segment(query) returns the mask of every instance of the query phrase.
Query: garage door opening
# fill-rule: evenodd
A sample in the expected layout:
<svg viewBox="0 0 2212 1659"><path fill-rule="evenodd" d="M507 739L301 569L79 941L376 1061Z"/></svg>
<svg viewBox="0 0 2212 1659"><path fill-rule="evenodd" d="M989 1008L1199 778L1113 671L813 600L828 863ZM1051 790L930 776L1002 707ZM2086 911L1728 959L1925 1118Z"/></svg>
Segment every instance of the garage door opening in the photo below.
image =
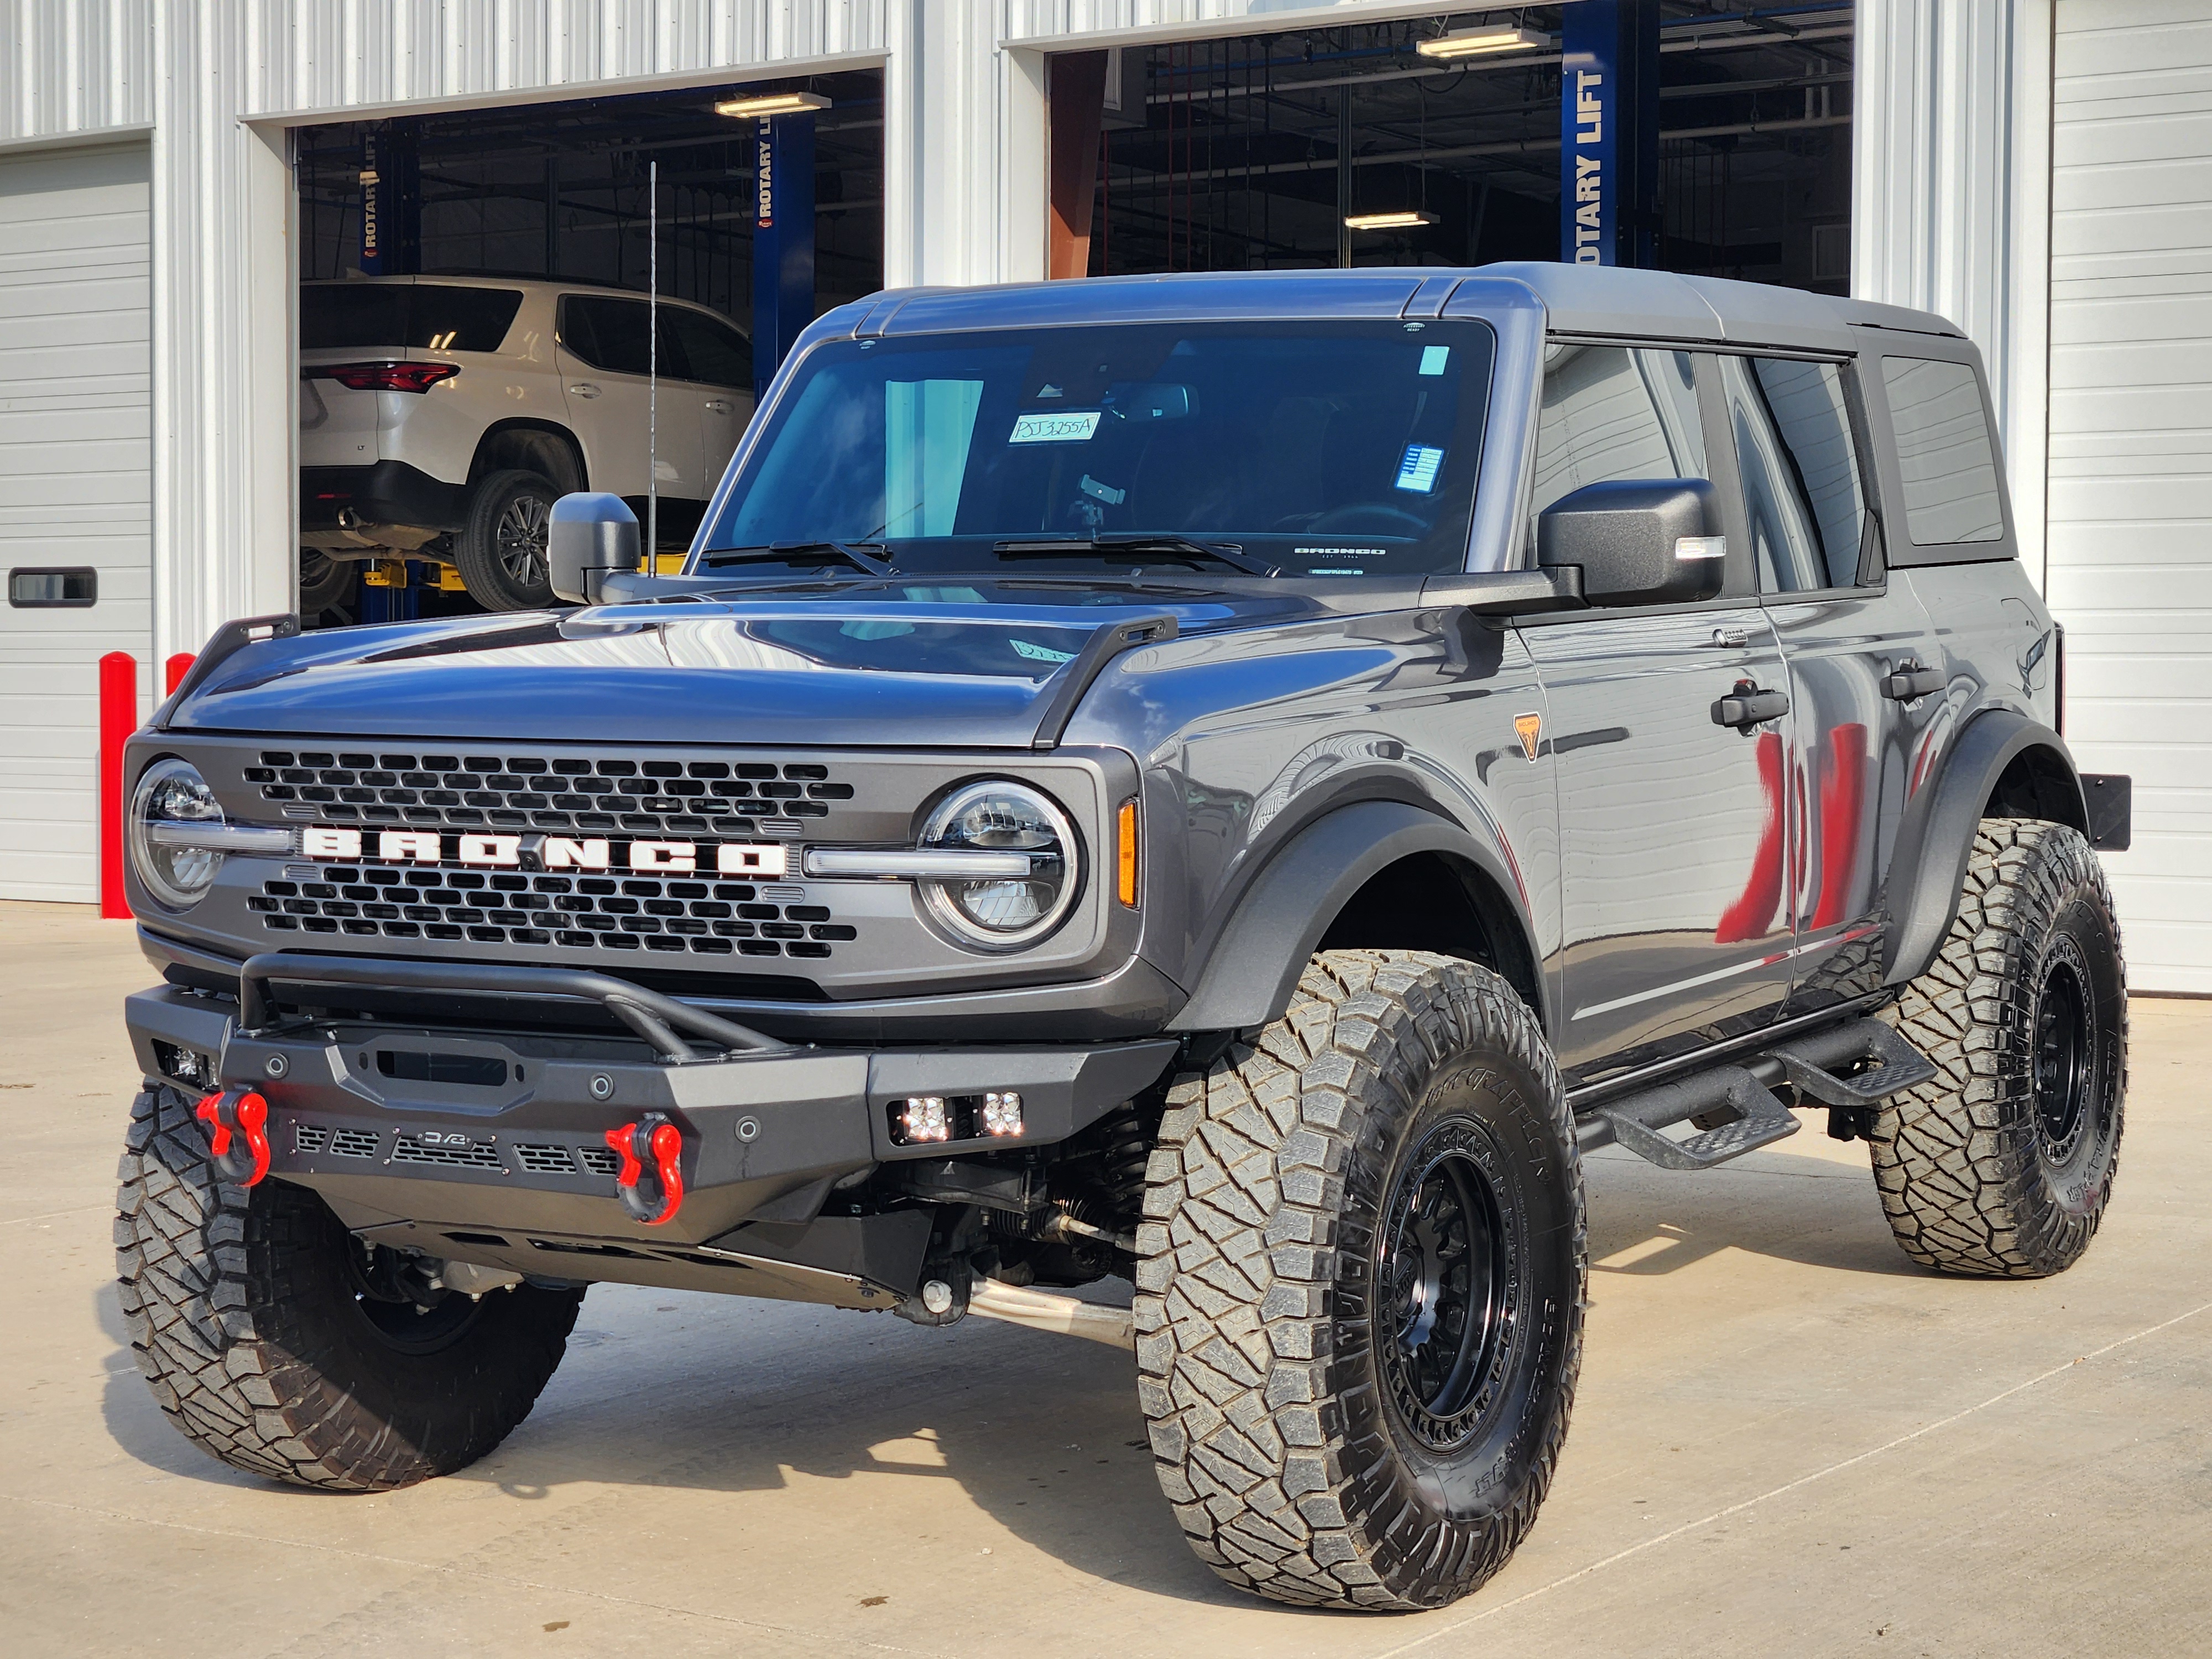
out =
<svg viewBox="0 0 2212 1659"><path fill-rule="evenodd" d="M660 559L680 556L773 369L797 331L822 312L882 285L882 77L871 70L781 82L308 127L297 138L301 265L300 607L310 627L544 604L544 514L557 495L583 488L622 495L656 532Z"/></svg>
<svg viewBox="0 0 2212 1659"><path fill-rule="evenodd" d="M1052 271L1056 276L1409 264L1457 265L1562 257L1562 61L1605 0L1488 9L1379 23L1062 55L1053 60ZM1656 109L1637 130L1656 137L1628 183L1618 262L1844 293L1849 273L1853 9L1850 4L1796 3L1747 9L1732 0L1617 0L1626 46L1604 67Z"/></svg>

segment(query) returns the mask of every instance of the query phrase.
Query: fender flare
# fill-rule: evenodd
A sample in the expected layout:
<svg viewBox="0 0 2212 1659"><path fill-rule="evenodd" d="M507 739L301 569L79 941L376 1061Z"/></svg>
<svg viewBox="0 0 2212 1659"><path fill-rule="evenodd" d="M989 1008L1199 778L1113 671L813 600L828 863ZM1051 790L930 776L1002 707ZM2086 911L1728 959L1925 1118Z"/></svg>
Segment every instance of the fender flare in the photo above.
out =
<svg viewBox="0 0 2212 1659"><path fill-rule="evenodd" d="M2040 750L2062 769L2072 806L2074 827L2085 828L2088 820L2079 772L2060 734L2014 710L1992 708L1969 719L1950 746L1936 777L1917 793L1903 816L1892 857L1882 983L1891 987L1912 980L1932 963L1956 915L1978 826L2007 769L2021 755Z"/></svg>
<svg viewBox="0 0 2212 1659"><path fill-rule="evenodd" d="M1539 995L1544 984L1518 883L1504 856L1443 816L1400 801L1370 799L1332 809L1295 835L1249 884L1197 977L1194 994L1167 1029L1176 1030L1231 1030L1263 1026L1285 1012L1301 973L1332 922L1368 880L1390 865L1420 852L1448 854L1478 868L1504 898Z"/></svg>

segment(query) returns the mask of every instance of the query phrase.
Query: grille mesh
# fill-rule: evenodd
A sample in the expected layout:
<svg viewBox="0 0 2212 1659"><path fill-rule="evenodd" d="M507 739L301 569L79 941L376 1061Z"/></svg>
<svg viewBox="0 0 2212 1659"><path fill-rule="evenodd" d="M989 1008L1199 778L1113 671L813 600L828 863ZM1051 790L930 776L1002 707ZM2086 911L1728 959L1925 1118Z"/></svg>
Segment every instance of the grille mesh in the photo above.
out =
<svg viewBox="0 0 2212 1659"><path fill-rule="evenodd" d="M645 950L713 956L829 957L835 943L855 939L855 927L834 921L827 906L771 901L757 884L625 875L584 876L336 866L315 870L317 879L269 878L245 902L268 931L631 951Z"/></svg>
<svg viewBox="0 0 2212 1659"><path fill-rule="evenodd" d="M381 1137L377 1131L352 1128L339 1128L331 1133L329 1149L332 1155L352 1158L368 1158L374 1155Z"/></svg>
<svg viewBox="0 0 2212 1659"><path fill-rule="evenodd" d="M577 1171L569 1147L554 1145L518 1144L511 1149L519 1164L527 1173L571 1175Z"/></svg>
<svg viewBox="0 0 2212 1659"><path fill-rule="evenodd" d="M326 822L661 838L797 836L855 793L820 764L619 759L568 757L269 750L244 773L265 801ZM565 875L460 870L339 866L271 878L245 901L267 932L727 957L825 958L857 933L820 904L787 902L752 884L622 874Z"/></svg>
<svg viewBox="0 0 2212 1659"><path fill-rule="evenodd" d="M296 1153L312 1154L322 1152L328 1144L331 1132L328 1126L298 1122L294 1126L294 1149Z"/></svg>
<svg viewBox="0 0 2212 1659"><path fill-rule="evenodd" d="M829 816L832 803L852 799L854 791L819 764L614 759L568 757L264 750L244 775L270 804L313 807L316 817L331 823L529 830L550 833L601 832L647 836L748 836Z"/></svg>
<svg viewBox="0 0 2212 1659"><path fill-rule="evenodd" d="M459 1167L499 1168L501 1160L495 1147L483 1144L457 1146L426 1144L416 1137L404 1133L396 1136L392 1162Z"/></svg>

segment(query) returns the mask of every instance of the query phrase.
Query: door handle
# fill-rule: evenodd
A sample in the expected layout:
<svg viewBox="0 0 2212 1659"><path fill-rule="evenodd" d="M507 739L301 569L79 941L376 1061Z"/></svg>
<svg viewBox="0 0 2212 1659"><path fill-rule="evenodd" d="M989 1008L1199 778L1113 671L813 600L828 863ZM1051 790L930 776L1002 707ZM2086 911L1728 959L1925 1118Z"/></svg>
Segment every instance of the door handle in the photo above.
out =
<svg viewBox="0 0 2212 1659"><path fill-rule="evenodd" d="M1735 692L1717 701L1711 708L1713 722L1746 732L1760 723L1781 718L1790 713L1790 702L1786 692L1759 690L1747 683L1739 686Z"/></svg>
<svg viewBox="0 0 2212 1659"><path fill-rule="evenodd" d="M567 389L571 393L587 399L595 398L602 394L600 387L595 384L587 382L572 383Z"/></svg>
<svg viewBox="0 0 2212 1659"><path fill-rule="evenodd" d="M1737 648L1744 647L1748 643L1749 635L1747 629L1740 628L1716 628L1712 631L1709 643L1714 647Z"/></svg>
<svg viewBox="0 0 2212 1659"><path fill-rule="evenodd" d="M1922 667L1909 658L1893 672L1884 678L1881 684L1881 695L1887 699L1901 702L1908 702L1942 690L1946 678L1940 670Z"/></svg>
<svg viewBox="0 0 2212 1659"><path fill-rule="evenodd" d="M733 406L729 400L719 398L710 398L706 401L703 406L707 410L718 414L726 414L732 411Z"/></svg>

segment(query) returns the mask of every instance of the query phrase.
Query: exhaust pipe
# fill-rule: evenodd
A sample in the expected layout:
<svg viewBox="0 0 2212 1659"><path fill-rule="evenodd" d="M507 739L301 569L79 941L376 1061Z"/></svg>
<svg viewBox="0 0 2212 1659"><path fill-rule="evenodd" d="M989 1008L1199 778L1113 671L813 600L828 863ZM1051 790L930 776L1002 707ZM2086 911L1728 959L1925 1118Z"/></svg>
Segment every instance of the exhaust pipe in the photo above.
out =
<svg viewBox="0 0 2212 1659"><path fill-rule="evenodd" d="M1134 1331L1133 1310L1091 1304L1075 1297L1005 1285L994 1280L977 1280L970 1290L968 1313L1049 1333L1076 1336L1127 1352L1133 1352Z"/></svg>

